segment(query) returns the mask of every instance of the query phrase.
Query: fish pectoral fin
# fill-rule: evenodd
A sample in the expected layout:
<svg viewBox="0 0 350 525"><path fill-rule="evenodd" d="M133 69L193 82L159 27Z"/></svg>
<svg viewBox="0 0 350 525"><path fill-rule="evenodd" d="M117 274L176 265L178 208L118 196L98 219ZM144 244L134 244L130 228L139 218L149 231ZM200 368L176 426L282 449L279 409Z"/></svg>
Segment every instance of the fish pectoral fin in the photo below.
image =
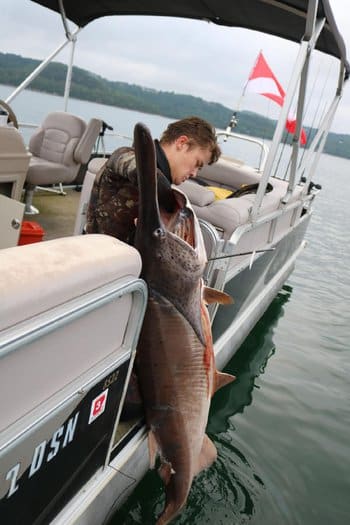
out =
<svg viewBox="0 0 350 525"><path fill-rule="evenodd" d="M198 474L203 470L211 466L214 461L216 460L217 456L217 452L216 448L214 444L206 434L204 436L202 447L198 458L197 465L195 469L194 476Z"/></svg>
<svg viewBox="0 0 350 525"><path fill-rule="evenodd" d="M236 379L236 376L229 374L220 372L216 370L215 375L215 383L214 392L215 392L222 387L232 382Z"/></svg>
<svg viewBox="0 0 350 525"><path fill-rule="evenodd" d="M154 432L151 430L149 430L148 435L148 444L150 463L150 469L154 469L157 456L158 452L158 445Z"/></svg>
<svg viewBox="0 0 350 525"><path fill-rule="evenodd" d="M224 292L210 287L204 286L203 289L203 300L208 304L216 303L228 305L228 304L232 304L234 303L234 299L228 294Z"/></svg>

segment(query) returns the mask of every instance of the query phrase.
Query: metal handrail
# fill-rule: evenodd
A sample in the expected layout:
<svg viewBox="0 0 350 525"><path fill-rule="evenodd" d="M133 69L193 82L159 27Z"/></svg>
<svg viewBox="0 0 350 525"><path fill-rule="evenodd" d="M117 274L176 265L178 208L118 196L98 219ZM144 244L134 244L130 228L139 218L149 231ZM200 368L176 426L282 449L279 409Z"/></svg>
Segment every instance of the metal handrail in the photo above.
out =
<svg viewBox="0 0 350 525"><path fill-rule="evenodd" d="M264 170L267 159L268 158L269 148L263 141L257 138L228 131L221 131L216 133L216 137L223 137L241 140L252 143L256 145L260 148L261 152L260 162L259 164L258 171L262 172Z"/></svg>

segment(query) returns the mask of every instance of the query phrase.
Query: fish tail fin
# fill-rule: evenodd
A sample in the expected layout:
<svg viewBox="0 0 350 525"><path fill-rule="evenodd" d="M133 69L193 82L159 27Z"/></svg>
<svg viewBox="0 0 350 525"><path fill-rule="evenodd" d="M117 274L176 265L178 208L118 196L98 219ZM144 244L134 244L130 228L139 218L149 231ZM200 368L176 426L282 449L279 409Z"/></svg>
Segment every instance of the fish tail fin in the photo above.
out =
<svg viewBox="0 0 350 525"><path fill-rule="evenodd" d="M176 474L172 475L166 487L166 503L163 511L156 521L156 525L166 525L172 521L179 513L185 505L187 500L188 494L190 490L192 478L189 483L184 483L182 478L176 476Z"/></svg>
<svg viewBox="0 0 350 525"><path fill-rule="evenodd" d="M185 505L191 486L193 477L200 473L203 470L211 466L217 457L217 451L215 445L205 433L203 440L202 448L198 457L197 464L194 470L193 476L184 482L184 476L177 476L175 471L173 472L169 463L165 463L161 466L161 470L160 474L166 486L166 504L164 510L157 520L156 525L166 525L175 518Z"/></svg>

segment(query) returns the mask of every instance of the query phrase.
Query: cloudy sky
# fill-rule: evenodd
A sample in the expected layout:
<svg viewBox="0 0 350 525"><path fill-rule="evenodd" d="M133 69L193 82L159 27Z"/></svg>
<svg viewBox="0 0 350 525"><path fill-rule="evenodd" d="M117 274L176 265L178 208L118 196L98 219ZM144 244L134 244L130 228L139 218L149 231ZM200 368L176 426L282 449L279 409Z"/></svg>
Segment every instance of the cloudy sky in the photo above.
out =
<svg viewBox="0 0 350 525"><path fill-rule="evenodd" d="M75 55L75 65L94 72L110 80L118 80L160 90L195 95L209 101L219 102L233 109L239 108L260 112L275 119L278 115L279 107L259 95L251 94L241 98L242 91L258 53L262 50L270 66L284 88L288 86L293 60L297 52L297 46L279 39L240 29L219 27L204 22L161 18L115 17L97 20L79 32ZM60 16L27 0L1 0L1 51L38 59L43 59L57 48L65 39ZM312 101L319 99L314 93L334 93L334 86L331 82L332 73L336 72L335 62L318 53L312 66L317 78L310 83L312 93L307 105L312 107ZM334 14L350 55L350 10L345 0L331 0ZM350 82L346 88L332 130L337 132L350 133ZM68 53L65 49L54 60L67 62ZM312 123L313 116L305 114L306 124ZM322 113L324 109L316 107L315 112ZM320 73L323 67L325 74ZM76 27L70 24L72 30Z"/></svg>

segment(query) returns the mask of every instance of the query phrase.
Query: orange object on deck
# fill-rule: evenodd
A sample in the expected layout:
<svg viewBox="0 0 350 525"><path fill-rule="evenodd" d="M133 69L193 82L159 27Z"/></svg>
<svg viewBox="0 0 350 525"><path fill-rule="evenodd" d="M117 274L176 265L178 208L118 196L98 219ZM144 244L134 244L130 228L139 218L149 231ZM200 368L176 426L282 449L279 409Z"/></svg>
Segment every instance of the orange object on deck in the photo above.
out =
<svg viewBox="0 0 350 525"><path fill-rule="evenodd" d="M22 224L21 231L18 243L18 245L23 245L42 241L45 232L41 226L37 223L33 221L23 221Z"/></svg>

